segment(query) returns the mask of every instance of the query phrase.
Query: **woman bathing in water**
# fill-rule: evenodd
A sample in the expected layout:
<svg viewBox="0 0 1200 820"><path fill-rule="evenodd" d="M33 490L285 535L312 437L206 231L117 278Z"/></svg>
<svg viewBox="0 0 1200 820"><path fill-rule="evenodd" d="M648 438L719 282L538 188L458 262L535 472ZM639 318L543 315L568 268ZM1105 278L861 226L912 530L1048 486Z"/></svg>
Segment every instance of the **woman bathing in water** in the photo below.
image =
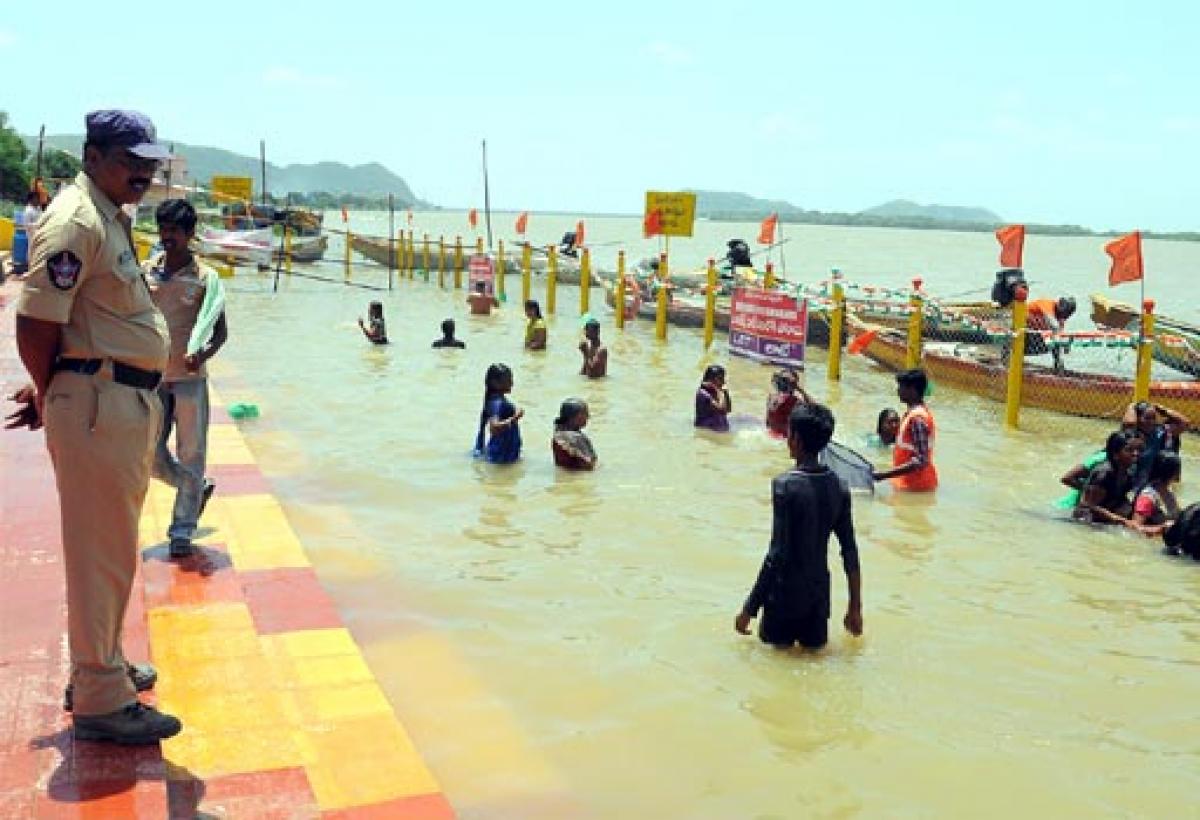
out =
<svg viewBox="0 0 1200 820"><path fill-rule="evenodd" d="M811 398L800 385L800 373L794 368L785 368L775 373L772 377L773 392L768 396L765 422L768 433L779 438L787 438L789 434L789 421L792 410L801 404L809 405L814 403Z"/></svg>
<svg viewBox="0 0 1200 820"><path fill-rule="evenodd" d="M358 318L358 325L367 339L376 345L388 344L388 341L382 303L377 301L371 301L369 305L367 322L365 324L362 318Z"/></svg>
<svg viewBox="0 0 1200 820"><path fill-rule="evenodd" d="M485 393L474 450L475 454L492 463L511 463L519 460L522 442L518 424L523 415L523 410L518 409L507 397L513 386L513 373L505 364L492 364L485 374Z"/></svg>
<svg viewBox="0 0 1200 820"><path fill-rule="evenodd" d="M1149 473L1149 483L1139 491L1134 503L1131 527L1150 537L1161 535L1180 516L1180 508L1171 485L1179 480L1181 473L1181 461L1176 453L1168 451L1160 451L1156 456Z"/></svg>
<svg viewBox="0 0 1200 820"><path fill-rule="evenodd" d="M1143 439L1128 431L1117 431L1109 435L1105 448L1105 460L1092 469L1085 483L1080 500L1074 511L1074 518L1086 522L1129 525L1132 511L1129 496L1133 484L1132 471L1141 453Z"/></svg>
<svg viewBox="0 0 1200 820"><path fill-rule="evenodd" d="M553 424L555 429L551 442L554 461L557 466L574 470L593 470L597 461L597 456L587 435L582 432L589 419L589 409L587 403L579 399L574 398L563 401L558 417Z"/></svg>
<svg viewBox="0 0 1200 820"><path fill-rule="evenodd" d="M872 446L880 448L890 447L895 444L901 423L901 418L898 412L892 408L885 408L878 414L875 434L869 437L868 443Z"/></svg>
<svg viewBox="0 0 1200 820"><path fill-rule="evenodd" d="M728 414L731 410L731 400L725 385L726 370L720 365L709 365L704 372L701 383L695 395L695 411L694 426L720 432L729 432Z"/></svg>

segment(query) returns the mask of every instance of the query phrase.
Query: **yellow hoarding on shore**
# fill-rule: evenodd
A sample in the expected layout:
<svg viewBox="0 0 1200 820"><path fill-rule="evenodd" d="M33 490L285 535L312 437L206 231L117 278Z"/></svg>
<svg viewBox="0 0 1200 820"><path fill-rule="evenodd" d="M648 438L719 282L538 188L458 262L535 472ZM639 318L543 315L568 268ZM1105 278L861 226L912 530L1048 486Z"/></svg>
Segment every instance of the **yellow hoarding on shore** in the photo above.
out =
<svg viewBox="0 0 1200 820"><path fill-rule="evenodd" d="M211 191L220 201L251 201L253 196L252 178L247 176L212 176L210 184Z"/></svg>
<svg viewBox="0 0 1200 820"><path fill-rule="evenodd" d="M660 228L655 232L667 236L692 237L695 217L696 197L695 192L669 192L647 191L646 196L644 217L650 221L651 214L658 213L655 227Z"/></svg>

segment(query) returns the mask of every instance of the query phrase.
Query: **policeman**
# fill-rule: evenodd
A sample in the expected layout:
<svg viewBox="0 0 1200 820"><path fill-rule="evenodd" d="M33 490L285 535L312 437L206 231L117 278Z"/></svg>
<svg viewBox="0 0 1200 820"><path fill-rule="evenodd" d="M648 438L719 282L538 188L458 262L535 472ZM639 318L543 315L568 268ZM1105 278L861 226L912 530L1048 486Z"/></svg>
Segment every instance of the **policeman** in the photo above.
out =
<svg viewBox="0 0 1200 820"><path fill-rule="evenodd" d="M139 268L128 218L119 206L140 202L160 161L171 156L156 140L152 122L134 111L104 110L87 114L83 172L49 205L32 239L29 276L18 301L16 336L20 356L34 383L16 397L25 405L10 417L10 426L44 424L59 495L67 595L71 683L68 692L76 739L133 744L151 744L180 732L180 720L138 703L136 691L154 685L153 668L128 664L121 650L121 629L137 565L138 520L147 489L153 449L162 415L156 392L167 357L167 330Z"/></svg>

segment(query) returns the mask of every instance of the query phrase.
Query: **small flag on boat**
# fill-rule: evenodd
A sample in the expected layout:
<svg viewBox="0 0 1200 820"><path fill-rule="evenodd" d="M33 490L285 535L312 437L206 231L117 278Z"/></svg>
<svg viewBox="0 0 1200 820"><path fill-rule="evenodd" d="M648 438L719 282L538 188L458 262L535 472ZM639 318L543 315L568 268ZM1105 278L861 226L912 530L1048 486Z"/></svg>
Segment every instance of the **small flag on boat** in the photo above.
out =
<svg viewBox="0 0 1200 820"><path fill-rule="evenodd" d="M468 213L468 221L471 228L474 229L477 227L478 221L478 214L476 208L471 208Z"/></svg>
<svg viewBox="0 0 1200 820"><path fill-rule="evenodd" d="M995 235L1001 246L1000 259L1000 266L1006 268L1022 268L1023 245L1025 234L1025 225L1011 225L997 229Z"/></svg>
<svg viewBox="0 0 1200 820"><path fill-rule="evenodd" d="M757 241L759 244L768 245L774 244L776 231L778 220L778 214L774 213L763 220L760 227L760 232Z"/></svg>
<svg viewBox="0 0 1200 820"><path fill-rule="evenodd" d="M1123 282L1137 281L1143 279L1144 273L1140 231L1136 231L1105 244L1105 251L1112 259L1112 266L1109 273L1109 285L1114 286Z"/></svg>
<svg viewBox="0 0 1200 820"><path fill-rule="evenodd" d="M348 213L346 207L342 205L341 210L341 215L343 223L348 223Z"/></svg>
<svg viewBox="0 0 1200 820"><path fill-rule="evenodd" d="M853 355L862 353L869 347L871 343L878 335L878 330L869 330L854 338L847 347L847 352Z"/></svg>
<svg viewBox="0 0 1200 820"><path fill-rule="evenodd" d="M652 236L662 234L663 230L663 215L661 209L654 209L645 215L643 228L644 236L648 238Z"/></svg>
<svg viewBox="0 0 1200 820"><path fill-rule="evenodd" d="M582 247L585 242L585 227L583 219L577 222L576 230L575 247Z"/></svg>
<svg viewBox="0 0 1200 820"><path fill-rule="evenodd" d="M516 218L515 229L517 234L522 236L526 233L529 215L528 212L523 212Z"/></svg>

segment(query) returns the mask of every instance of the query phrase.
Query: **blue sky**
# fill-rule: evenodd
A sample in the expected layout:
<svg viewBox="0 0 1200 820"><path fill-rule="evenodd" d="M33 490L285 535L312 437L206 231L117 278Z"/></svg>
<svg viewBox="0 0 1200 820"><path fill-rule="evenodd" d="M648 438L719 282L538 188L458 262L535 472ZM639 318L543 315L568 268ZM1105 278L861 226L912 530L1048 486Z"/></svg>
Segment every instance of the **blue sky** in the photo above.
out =
<svg viewBox="0 0 1200 820"><path fill-rule="evenodd" d="M79 132L85 111L98 107L136 107L152 115L164 137L255 154L261 136L273 162L379 161L406 178L418 196L449 207L482 204L478 140L488 138L495 208L639 212L644 189L730 189L824 210L858 210L894 198L989 207L1010 221L1071 222L1098 228L1200 229L1200 48L1200 4L1091 2L593 3L391 3L348 0L303 14L299 3L142 4L124 14L71 0L50 13L30 2L11 5L0 19L0 59L8 68L0 104L21 131Z"/></svg>

